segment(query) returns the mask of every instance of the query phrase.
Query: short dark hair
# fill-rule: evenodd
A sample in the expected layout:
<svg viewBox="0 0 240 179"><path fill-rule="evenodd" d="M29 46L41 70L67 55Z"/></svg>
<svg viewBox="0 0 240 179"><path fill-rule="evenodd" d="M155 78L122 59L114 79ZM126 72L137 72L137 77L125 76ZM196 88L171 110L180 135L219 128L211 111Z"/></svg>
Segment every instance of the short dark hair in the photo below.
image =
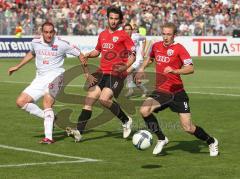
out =
<svg viewBox="0 0 240 179"><path fill-rule="evenodd" d="M53 23L48 21L47 21L43 23L41 27L42 31L43 31L44 26L52 26L55 32L55 28Z"/></svg>
<svg viewBox="0 0 240 179"><path fill-rule="evenodd" d="M128 23L124 25L123 28L124 30L125 28L126 27L130 27L131 29L132 30L133 30L132 25Z"/></svg>
<svg viewBox="0 0 240 179"><path fill-rule="evenodd" d="M123 18L123 14L120 8L119 7L111 6L107 8L107 17L109 18L110 13L118 14L120 19L120 23L122 23Z"/></svg>
<svg viewBox="0 0 240 179"><path fill-rule="evenodd" d="M175 36L177 33L177 27L174 23L170 22L168 22L166 23L162 26L162 30L164 28L172 28Z"/></svg>

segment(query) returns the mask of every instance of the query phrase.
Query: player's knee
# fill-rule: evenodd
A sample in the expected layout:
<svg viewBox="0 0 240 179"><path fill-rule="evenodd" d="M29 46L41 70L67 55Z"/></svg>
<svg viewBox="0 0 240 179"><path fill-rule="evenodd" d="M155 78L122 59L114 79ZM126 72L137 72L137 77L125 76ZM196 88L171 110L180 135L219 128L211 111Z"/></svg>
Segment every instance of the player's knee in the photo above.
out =
<svg viewBox="0 0 240 179"><path fill-rule="evenodd" d="M150 116L151 111L150 113L150 108L145 106L141 106L143 107L140 107L140 114L144 117L148 116L149 114Z"/></svg>
<svg viewBox="0 0 240 179"><path fill-rule="evenodd" d="M17 98L16 103L17 107L21 108L25 106L24 105L26 104L26 101L25 100L21 98Z"/></svg>
<svg viewBox="0 0 240 179"><path fill-rule="evenodd" d="M109 107L109 100L108 100L104 98L99 98L99 101L103 106L108 107Z"/></svg>
<svg viewBox="0 0 240 179"><path fill-rule="evenodd" d="M182 125L182 129L186 132L191 134L195 131L193 131L191 125Z"/></svg>

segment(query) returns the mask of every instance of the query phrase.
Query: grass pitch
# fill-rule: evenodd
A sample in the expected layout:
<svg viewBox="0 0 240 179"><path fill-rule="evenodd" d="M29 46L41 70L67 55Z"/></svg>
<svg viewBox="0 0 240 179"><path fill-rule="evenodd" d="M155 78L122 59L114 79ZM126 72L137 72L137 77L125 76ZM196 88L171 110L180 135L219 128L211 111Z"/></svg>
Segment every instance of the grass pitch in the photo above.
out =
<svg viewBox="0 0 240 179"><path fill-rule="evenodd" d="M161 156L152 156L152 150L157 141L154 135L154 145L142 152L134 148L130 139L126 140L122 138L121 126L118 120L98 104L94 107L93 120L82 142L75 144L73 139L66 136L64 131L61 127L65 125L64 121L60 122L54 133L56 143L52 145L41 145L37 143L43 136L43 120L28 114L17 108L15 104L15 99L34 77L35 69L33 62L25 66L11 77L7 76L7 69L19 61L15 59L0 59L0 119L1 123L0 142L0 178L93 178L210 178L240 178L239 130L240 122L239 118L240 114L240 73L239 69L240 63L239 57L204 57L194 58L195 68L195 74L184 76L185 88L189 95L193 121L219 140L220 156L215 158L209 157L208 146L194 137L183 132L180 127L177 115L169 110L156 114L161 124L164 132L171 142L165 147ZM83 99L86 92L83 88L84 78L80 75L69 83L65 90L66 94L73 95L58 99L54 109L60 115L64 109L69 110L70 118L68 123L72 124L76 122L83 103ZM141 92L137 91L136 97L129 100L124 98L125 88L119 99L120 103L125 111L129 113L134 119L134 131L145 126L138 112L142 99L137 96ZM69 69L79 64L77 59L66 59L64 68ZM152 66L148 69L150 81L152 79ZM93 68L99 60L90 60ZM61 121L66 116L61 115ZM152 83L146 85L151 88Z"/></svg>

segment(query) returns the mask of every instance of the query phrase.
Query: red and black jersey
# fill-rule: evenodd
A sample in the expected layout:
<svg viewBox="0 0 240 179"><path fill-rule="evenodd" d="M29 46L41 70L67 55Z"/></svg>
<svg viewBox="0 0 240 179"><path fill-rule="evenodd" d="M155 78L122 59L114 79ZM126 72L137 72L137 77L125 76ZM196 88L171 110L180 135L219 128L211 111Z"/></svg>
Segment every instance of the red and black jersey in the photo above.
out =
<svg viewBox="0 0 240 179"><path fill-rule="evenodd" d="M169 66L175 70L176 69L181 69L183 65L184 66L193 64L192 60L189 54L185 48L180 44L179 43L175 43L169 46L165 46L162 41L154 43L150 52L150 56L152 59L153 57L156 64L156 89L159 90L163 90L168 92L175 93L184 90L183 83L179 74L171 74L173 73L164 74L164 69L168 66Z"/></svg>
<svg viewBox="0 0 240 179"><path fill-rule="evenodd" d="M100 69L104 74L114 74L113 69L114 65L123 63L127 63L129 54L133 52L135 52L135 48L134 43L130 37L125 31L121 30L117 30L111 33L108 29L107 29L100 33L100 34L98 38L98 42L96 47L95 49L100 52L101 52Z"/></svg>

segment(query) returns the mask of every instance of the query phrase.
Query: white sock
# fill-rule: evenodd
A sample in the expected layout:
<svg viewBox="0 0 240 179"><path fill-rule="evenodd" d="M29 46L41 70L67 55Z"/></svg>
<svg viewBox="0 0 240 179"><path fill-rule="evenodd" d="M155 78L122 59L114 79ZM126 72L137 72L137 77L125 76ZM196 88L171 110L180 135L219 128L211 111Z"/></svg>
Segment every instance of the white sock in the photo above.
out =
<svg viewBox="0 0 240 179"><path fill-rule="evenodd" d="M44 112L44 129L45 137L51 140L52 140L53 125L54 119L54 113L52 109L53 108L47 108L49 109L45 109Z"/></svg>
<svg viewBox="0 0 240 179"><path fill-rule="evenodd" d="M145 93L147 93L147 91L148 91L146 87L142 84L142 83L137 86Z"/></svg>
<svg viewBox="0 0 240 179"><path fill-rule="evenodd" d="M32 114L38 117L43 118L44 118L44 111L37 106L36 104L32 103L27 103L21 108L23 109L31 114Z"/></svg>

